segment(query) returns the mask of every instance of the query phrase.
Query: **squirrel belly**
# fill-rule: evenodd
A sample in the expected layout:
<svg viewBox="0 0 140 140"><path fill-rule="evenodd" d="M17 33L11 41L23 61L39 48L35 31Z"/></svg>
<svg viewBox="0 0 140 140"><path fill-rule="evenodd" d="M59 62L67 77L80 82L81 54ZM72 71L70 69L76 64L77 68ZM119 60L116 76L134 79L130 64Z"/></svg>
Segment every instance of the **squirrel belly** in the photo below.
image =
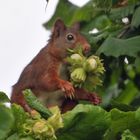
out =
<svg viewBox="0 0 140 140"><path fill-rule="evenodd" d="M55 106L56 105L60 108L61 108L63 103L65 99L65 94L62 90L58 89L60 90L50 91L41 90L35 89L37 90L33 90L33 92L43 104L47 107ZM61 79L66 80L68 80L68 72L66 64L61 63L59 66L58 73Z"/></svg>

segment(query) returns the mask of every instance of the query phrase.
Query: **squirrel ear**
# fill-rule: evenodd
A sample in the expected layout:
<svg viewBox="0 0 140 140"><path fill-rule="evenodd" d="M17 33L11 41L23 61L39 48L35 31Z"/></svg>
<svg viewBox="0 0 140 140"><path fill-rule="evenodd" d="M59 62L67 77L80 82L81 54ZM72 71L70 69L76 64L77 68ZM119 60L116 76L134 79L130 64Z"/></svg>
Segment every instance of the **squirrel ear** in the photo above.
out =
<svg viewBox="0 0 140 140"><path fill-rule="evenodd" d="M81 23L77 22L73 24L72 27L74 29L78 31L80 30L80 24Z"/></svg>
<svg viewBox="0 0 140 140"><path fill-rule="evenodd" d="M67 28L66 27L63 21L59 18L59 19L56 20L53 27L53 31L52 32L55 37L57 37L63 32L65 32L63 31Z"/></svg>

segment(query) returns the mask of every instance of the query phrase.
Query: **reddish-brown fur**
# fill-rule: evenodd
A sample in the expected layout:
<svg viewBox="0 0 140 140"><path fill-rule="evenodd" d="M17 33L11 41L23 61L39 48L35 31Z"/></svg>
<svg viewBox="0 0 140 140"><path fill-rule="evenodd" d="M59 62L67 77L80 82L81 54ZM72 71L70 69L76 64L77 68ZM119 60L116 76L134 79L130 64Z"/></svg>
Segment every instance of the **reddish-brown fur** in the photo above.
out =
<svg viewBox="0 0 140 140"><path fill-rule="evenodd" d="M64 61L67 55L67 48L75 48L80 43L83 47L83 51L87 52L90 48L90 46L85 38L79 32L77 24L70 28L66 27L61 19L58 19L55 23L53 29L51 38L49 41L48 45L44 47L30 63L26 66L21 75L18 81L13 87L11 99L11 102L14 103L20 104L25 110L30 112L31 110L24 99L22 92L25 89L30 88L39 99L42 95L42 98L49 95L50 96L46 102L48 102L54 98L52 93L51 92L58 90L64 91L63 92L63 94L56 93L55 99L56 97L60 102L61 100L60 105L62 112L64 112L68 110L73 108L78 102L78 100L85 100L90 101L94 104L96 104L100 103L100 99L95 95L97 94L92 94L87 92L82 89L74 89L73 85L68 81L63 79L60 74L60 70L62 66L66 65ZM68 34L70 34L75 38L72 40L70 42L67 38ZM74 93L75 97L72 101L69 97ZM57 105L57 101L55 104L49 104L49 106L53 105ZM66 96L67 98L64 97Z"/></svg>

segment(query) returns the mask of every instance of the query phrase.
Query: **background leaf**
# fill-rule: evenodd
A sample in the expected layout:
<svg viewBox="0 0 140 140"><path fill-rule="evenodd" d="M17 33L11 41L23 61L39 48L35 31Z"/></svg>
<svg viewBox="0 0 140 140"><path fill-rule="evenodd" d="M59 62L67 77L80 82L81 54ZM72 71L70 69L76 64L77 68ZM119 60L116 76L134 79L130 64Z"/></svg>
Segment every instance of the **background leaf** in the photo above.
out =
<svg viewBox="0 0 140 140"><path fill-rule="evenodd" d="M138 7L135 12L132 19L131 26L134 27L138 28L138 27L140 24L140 17L139 19L140 13L140 7Z"/></svg>
<svg viewBox="0 0 140 140"><path fill-rule="evenodd" d="M48 22L44 24L44 27L48 28L47 29L51 27L52 27L52 26L57 18L61 17L62 21L63 19L67 25L69 25L73 16L72 16L74 13L78 8L77 6L71 4L69 1L65 0L61 0L61 2L60 0L56 8L55 13L52 17ZM66 12L63 11L68 11Z"/></svg>
<svg viewBox="0 0 140 140"><path fill-rule="evenodd" d="M124 55L126 55L136 57L137 55L140 51L140 46L139 48L140 44L140 36L136 36L138 37L135 37L127 39L119 39L111 37L108 37L105 41L101 46L97 52L98 53L100 54L103 53L108 56L112 56L117 57Z"/></svg>
<svg viewBox="0 0 140 140"><path fill-rule="evenodd" d="M130 4L132 5L125 6L123 7L113 8L110 13L110 18L114 20L121 20L121 19L130 15L134 12L135 4Z"/></svg>
<svg viewBox="0 0 140 140"><path fill-rule="evenodd" d="M116 140L119 135L124 132L127 128L128 129L138 137L140 137L140 126L139 128L140 122L140 117L139 119L140 113L140 109L139 109L136 111L134 111L124 112L117 109L112 109L110 113L111 113L111 123L110 127L106 133L104 139L105 140Z"/></svg>
<svg viewBox="0 0 140 140"><path fill-rule="evenodd" d="M108 113L100 107L91 105L85 105L79 104L81 105L77 105L72 111L68 112L63 115L64 123L64 128L60 132L58 136L58 140L67 140L65 139L72 140L84 140L88 139L89 140L93 140L93 134L94 136L94 140L98 140L102 138L106 130L109 126L110 122L110 114Z"/></svg>
<svg viewBox="0 0 140 140"><path fill-rule="evenodd" d="M11 110L3 105L0 105L0 140L4 140L10 132L13 127L14 123L14 118Z"/></svg>
<svg viewBox="0 0 140 140"><path fill-rule="evenodd" d="M3 92L0 92L0 103L3 103L10 102L10 100L7 95Z"/></svg>
<svg viewBox="0 0 140 140"><path fill-rule="evenodd" d="M32 138L30 136L28 137L29 136L25 137L21 137L16 133L12 134L14 135L9 136L6 140L36 140Z"/></svg>
<svg viewBox="0 0 140 140"><path fill-rule="evenodd" d="M116 99L116 101L121 103L129 105L135 98L138 94L139 93L137 88L132 81L128 81L127 80L126 85L124 89Z"/></svg>
<svg viewBox="0 0 140 140"><path fill-rule="evenodd" d="M134 134L129 130L128 129L123 132L121 140L129 140L127 139L134 140L138 140L138 138L136 138Z"/></svg>

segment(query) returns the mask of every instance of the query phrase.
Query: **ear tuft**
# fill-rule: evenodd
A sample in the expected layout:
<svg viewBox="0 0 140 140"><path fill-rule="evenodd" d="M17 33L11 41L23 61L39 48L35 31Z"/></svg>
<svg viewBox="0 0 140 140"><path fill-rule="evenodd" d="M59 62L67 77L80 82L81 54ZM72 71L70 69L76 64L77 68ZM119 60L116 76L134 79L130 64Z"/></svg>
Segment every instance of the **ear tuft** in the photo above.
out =
<svg viewBox="0 0 140 140"><path fill-rule="evenodd" d="M79 22L75 22L72 26L72 28L78 31L80 30L80 23Z"/></svg>
<svg viewBox="0 0 140 140"><path fill-rule="evenodd" d="M54 27L58 27L63 28L65 27L64 23L62 19L58 18L55 22Z"/></svg>
<svg viewBox="0 0 140 140"><path fill-rule="evenodd" d="M66 27L63 21L59 18L55 21L53 29L53 31L52 31L54 36L57 37L63 32L65 32L63 31L67 28Z"/></svg>

